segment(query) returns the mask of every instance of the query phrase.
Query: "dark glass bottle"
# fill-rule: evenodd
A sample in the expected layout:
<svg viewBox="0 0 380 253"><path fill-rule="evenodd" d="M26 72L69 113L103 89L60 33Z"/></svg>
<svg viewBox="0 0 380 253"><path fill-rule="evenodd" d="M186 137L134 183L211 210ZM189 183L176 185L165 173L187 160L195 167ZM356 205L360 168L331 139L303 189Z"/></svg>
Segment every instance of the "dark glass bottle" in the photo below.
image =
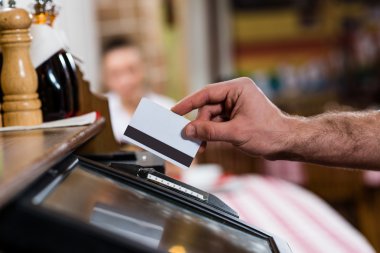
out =
<svg viewBox="0 0 380 253"><path fill-rule="evenodd" d="M79 110L79 81L77 73L77 69L74 58L71 54L67 52L63 52L62 55L65 61L69 74L72 87L73 102L74 112L74 116Z"/></svg>
<svg viewBox="0 0 380 253"><path fill-rule="evenodd" d="M38 78L38 91L42 105L43 118L45 122L55 120L66 118L74 115L75 111L74 110L73 92L69 70L64 57L65 51L61 50L47 60L36 69Z"/></svg>
<svg viewBox="0 0 380 253"><path fill-rule="evenodd" d="M79 107L78 94L78 80L75 62L71 54L62 49L47 60L37 67L38 82L39 84L38 90L42 106L43 118L45 122L55 120L66 118L75 115L78 111ZM46 0L41 1L36 1L34 8L34 24L46 24L52 26L56 16L57 16L57 10L55 5L52 1Z"/></svg>

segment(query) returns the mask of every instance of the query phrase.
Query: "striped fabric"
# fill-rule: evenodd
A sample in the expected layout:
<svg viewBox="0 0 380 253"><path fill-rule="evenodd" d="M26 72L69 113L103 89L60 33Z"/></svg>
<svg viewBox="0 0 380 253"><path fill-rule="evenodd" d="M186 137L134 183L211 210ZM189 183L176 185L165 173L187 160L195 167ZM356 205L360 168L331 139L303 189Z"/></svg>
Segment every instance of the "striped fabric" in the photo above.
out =
<svg viewBox="0 0 380 253"><path fill-rule="evenodd" d="M218 182L213 188L213 193L222 199L239 213L241 219L252 225L274 234L287 241L292 249L296 253L327 253L331 252L338 253L374 253L375 251L361 234L320 198L300 187L291 183L271 177L266 177L250 175L246 176L229 176Z"/></svg>

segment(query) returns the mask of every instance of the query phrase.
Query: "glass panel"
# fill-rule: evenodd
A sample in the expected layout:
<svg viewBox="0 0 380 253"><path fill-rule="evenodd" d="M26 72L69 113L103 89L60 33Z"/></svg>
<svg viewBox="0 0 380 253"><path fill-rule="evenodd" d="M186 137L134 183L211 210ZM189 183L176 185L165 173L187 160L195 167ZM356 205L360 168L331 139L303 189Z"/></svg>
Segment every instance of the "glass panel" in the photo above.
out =
<svg viewBox="0 0 380 253"><path fill-rule="evenodd" d="M104 229L155 248L159 248L173 253L208 252L249 252L262 253L271 252L269 242L265 239L259 238L226 225L185 208L151 195L127 185L119 183L104 176L87 170L78 165L42 202L42 206L62 212Z"/></svg>

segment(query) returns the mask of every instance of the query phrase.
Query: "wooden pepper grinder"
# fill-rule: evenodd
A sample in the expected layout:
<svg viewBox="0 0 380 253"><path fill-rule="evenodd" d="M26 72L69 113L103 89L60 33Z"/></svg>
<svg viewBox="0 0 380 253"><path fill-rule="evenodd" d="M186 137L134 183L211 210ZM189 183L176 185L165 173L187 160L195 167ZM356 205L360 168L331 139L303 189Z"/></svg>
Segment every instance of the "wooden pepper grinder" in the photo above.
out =
<svg viewBox="0 0 380 253"><path fill-rule="evenodd" d="M2 47L3 58L3 62L1 74L1 85L3 93L3 126L28 125L34 125L42 123L41 103L38 97L37 90L38 86L36 73L31 61L29 51L31 39L29 31L32 21L31 15L26 10L15 8L8 8L0 11L0 43Z"/></svg>

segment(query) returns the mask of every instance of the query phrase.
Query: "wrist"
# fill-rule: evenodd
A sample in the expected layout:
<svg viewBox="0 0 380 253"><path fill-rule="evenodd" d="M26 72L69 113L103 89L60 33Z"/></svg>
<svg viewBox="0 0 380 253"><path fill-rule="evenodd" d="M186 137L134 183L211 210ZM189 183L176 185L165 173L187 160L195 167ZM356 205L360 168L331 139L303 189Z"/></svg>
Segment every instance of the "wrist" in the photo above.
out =
<svg viewBox="0 0 380 253"><path fill-rule="evenodd" d="M273 137L271 141L271 147L269 153L264 157L271 160L279 160L283 159L296 160L303 160L299 156L297 148L302 136L307 128L307 121L304 117L283 115L280 120L278 126L278 130L274 132Z"/></svg>

